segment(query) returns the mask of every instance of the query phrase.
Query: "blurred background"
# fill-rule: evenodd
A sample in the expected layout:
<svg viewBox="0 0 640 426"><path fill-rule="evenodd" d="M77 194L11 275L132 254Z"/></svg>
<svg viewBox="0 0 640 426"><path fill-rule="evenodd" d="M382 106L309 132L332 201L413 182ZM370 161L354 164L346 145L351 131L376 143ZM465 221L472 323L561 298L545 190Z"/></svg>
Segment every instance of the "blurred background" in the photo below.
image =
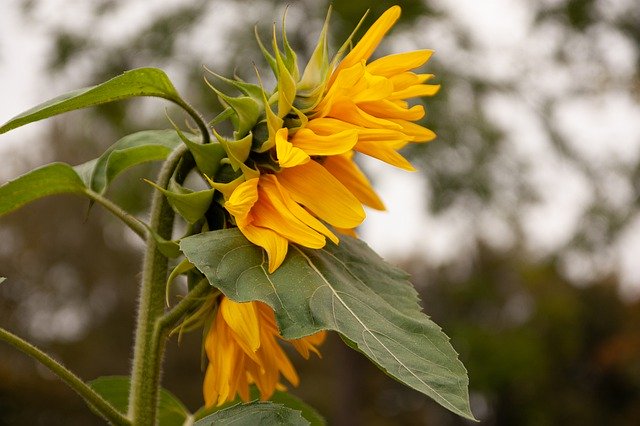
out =
<svg viewBox="0 0 640 426"><path fill-rule="evenodd" d="M472 410L484 425L635 425L640 417L640 9L637 0L416 0L395 2L403 6L403 17L375 55L429 47L437 52L425 68L443 85L438 95L424 100L428 113L423 123L437 132L437 141L404 151L420 171L410 174L370 160L362 163L388 206L388 213L371 212L360 235L387 260L408 270L421 294L425 310L446 331L469 371ZM267 68L252 34L255 24L266 41L273 21L279 22L288 3L288 37L304 63L314 45L329 5L327 1L135 0L4 0L0 20L0 123L42 101L72 89L101 82L131 68L153 66L165 69L183 96L211 119L221 107L203 81L203 64L222 75L237 74L254 82L253 66ZM8 278L0 287L0 325L37 343L86 379L128 372L141 252L141 242L111 216L80 198L58 196L36 202L0 220L0 275ZM333 336L323 348L323 359L298 363L303 383L294 391L337 425L469 425L420 395L389 379ZM72 113L0 135L0 183L52 160L78 164L95 157L120 137L136 130L170 127L164 114L169 105L158 99L140 99ZM0 425L64 425L100 424L72 391L21 353L0 342ZM169 341L163 383L194 411L202 404L200 336L197 332ZM367 25L394 2L333 1L330 39L334 48L342 43L368 8ZM141 167L119 179L107 195L144 218L150 189L140 178L155 176L154 166Z"/></svg>

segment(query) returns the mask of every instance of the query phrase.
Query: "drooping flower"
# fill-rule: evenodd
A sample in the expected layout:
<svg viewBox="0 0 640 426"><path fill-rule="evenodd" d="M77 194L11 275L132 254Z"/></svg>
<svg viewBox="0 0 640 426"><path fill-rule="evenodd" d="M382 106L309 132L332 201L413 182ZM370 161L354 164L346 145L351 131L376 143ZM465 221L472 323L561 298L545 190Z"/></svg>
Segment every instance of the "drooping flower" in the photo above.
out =
<svg viewBox="0 0 640 426"><path fill-rule="evenodd" d="M275 320L273 310L265 304L258 302L237 303L223 296L220 300L214 320L207 334L204 346L209 361L203 385L203 390L206 406L220 405L233 400L238 396L247 403L250 398L250 385L255 385L260 393L260 398L265 400L271 397L275 391L287 389L280 379L282 375L292 386L298 386L299 378L289 358L280 345L281 338ZM289 341L293 346L306 360L312 352L320 355L317 347L322 344L325 338L325 332L320 332L310 336Z"/></svg>

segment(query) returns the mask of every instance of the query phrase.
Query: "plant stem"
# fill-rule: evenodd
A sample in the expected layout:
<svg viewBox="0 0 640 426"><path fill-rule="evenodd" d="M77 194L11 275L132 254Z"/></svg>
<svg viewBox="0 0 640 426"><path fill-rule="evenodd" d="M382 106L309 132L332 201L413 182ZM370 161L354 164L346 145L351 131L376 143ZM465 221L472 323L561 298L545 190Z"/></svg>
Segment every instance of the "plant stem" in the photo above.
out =
<svg viewBox="0 0 640 426"><path fill-rule="evenodd" d="M185 101L181 99L170 99L185 110L194 120L200 131L202 138L202 144L206 144L210 143L210 139L209 130L207 125L204 120L196 110L190 105Z"/></svg>
<svg viewBox="0 0 640 426"><path fill-rule="evenodd" d="M162 342L154 344L156 321L164 314L164 288L166 284L168 264L168 259L159 251L155 238L148 238L143 266L134 349L134 356L132 368L132 377L129 402L129 416L136 426L155 425L161 369L160 368L163 352ZM155 191L152 196L151 216L149 225L161 238L170 239L173 227L174 213L161 191ZM158 177L157 185L166 188L173 173L183 155L187 149L185 145L181 145L171 155L163 165Z"/></svg>
<svg viewBox="0 0 640 426"><path fill-rule="evenodd" d="M48 368L78 394L101 415L108 421L115 425L131 425L132 423L99 394L81 379L60 363L36 347L26 341L4 329L0 328L0 339L5 341L24 353L35 359Z"/></svg>
<svg viewBox="0 0 640 426"><path fill-rule="evenodd" d="M145 224L108 199L97 193L89 189L85 190L85 192L88 197L104 207L120 219L134 232L144 240L146 241L148 237L148 231Z"/></svg>

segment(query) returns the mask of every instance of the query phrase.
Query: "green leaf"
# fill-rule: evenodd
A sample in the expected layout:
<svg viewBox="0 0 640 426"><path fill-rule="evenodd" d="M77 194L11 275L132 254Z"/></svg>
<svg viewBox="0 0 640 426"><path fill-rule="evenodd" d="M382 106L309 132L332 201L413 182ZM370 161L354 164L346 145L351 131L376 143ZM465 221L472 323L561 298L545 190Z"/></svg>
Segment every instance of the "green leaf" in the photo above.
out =
<svg viewBox="0 0 640 426"><path fill-rule="evenodd" d="M324 329L335 330L356 344L358 349L389 375L409 386L429 396L449 410L466 418L473 419L469 404L467 373L443 331L420 310L416 292L408 281L406 273L386 263L362 242L348 237L342 237L339 247L329 243L324 249L314 250L291 245L285 262L272 274L267 273L266 257L261 248L250 243L236 228L190 236L181 241L181 248L185 255L211 282L233 300L240 301L259 300L268 304L274 309L283 337L290 339L305 336Z"/></svg>
<svg viewBox="0 0 640 426"><path fill-rule="evenodd" d="M0 277L0 284L4 282L6 279L6 277Z"/></svg>
<svg viewBox="0 0 640 426"><path fill-rule="evenodd" d="M303 417L313 426L325 426L327 421L312 407L294 395L287 392L279 391L275 391L269 400L274 403L281 404L289 408L300 412ZM232 401L226 403L220 406L203 407L194 414L194 418L197 420L216 412L243 403L239 396ZM249 392L249 399L256 400L260 397L260 393L255 385L250 385Z"/></svg>
<svg viewBox="0 0 640 426"><path fill-rule="evenodd" d="M94 380L88 383L93 389L114 406L117 410L126 415L128 408L128 400L130 385L130 378L126 376L105 376ZM183 425L190 415L187 409L175 396L165 389L160 390L158 413L158 426L170 426Z"/></svg>
<svg viewBox="0 0 640 426"><path fill-rule="evenodd" d="M270 399L270 401L281 404L289 408L299 411L304 418L309 422L311 426L326 426L326 421L317 410L294 395L287 392L276 391Z"/></svg>
<svg viewBox="0 0 640 426"><path fill-rule="evenodd" d="M215 189L211 189L198 191L193 191L181 186L174 182L171 184L169 189L165 189L146 179L145 181L164 194L172 208L187 221L192 224L198 221L204 216L212 201Z"/></svg>
<svg viewBox="0 0 640 426"><path fill-rule="evenodd" d="M194 423L194 426L222 426L226 425L243 426L268 425L289 425L296 426L309 425L310 423L304 419L299 411L293 410L282 405L269 402L252 402L247 404L240 404L224 409L218 411Z"/></svg>
<svg viewBox="0 0 640 426"><path fill-rule="evenodd" d="M161 70L154 68L140 68L125 72L121 75L96 86L73 91L50 100L18 115L0 127L0 134L21 126L69 111L134 97L143 96L161 97L179 104L184 103L166 74Z"/></svg>
<svg viewBox="0 0 640 426"><path fill-rule="evenodd" d="M174 127L178 135L187 146L193 156L199 171L210 178L214 177L220 166L220 161L227 156L223 146L218 143L211 143L203 144L197 143L191 140L174 124Z"/></svg>
<svg viewBox="0 0 640 426"><path fill-rule="evenodd" d="M81 176L86 185L96 192L102 194L106 191L111 182L121 173L134 166L147 162L164 160L182 141L178 134L172 130L149 130L134 133L123 137L105 151L99 158L75 167L76 172Z"/></svg>
<svg viewBox="0 0 640 426"><path fill-rule="evenodd" d="M63 163L52 163L33 170L19 177L0 186L0 216L15 210L28 203L50 195L66 193L74 193L81 194L85 192L86 188L81 178L70 165Z"/></svg>

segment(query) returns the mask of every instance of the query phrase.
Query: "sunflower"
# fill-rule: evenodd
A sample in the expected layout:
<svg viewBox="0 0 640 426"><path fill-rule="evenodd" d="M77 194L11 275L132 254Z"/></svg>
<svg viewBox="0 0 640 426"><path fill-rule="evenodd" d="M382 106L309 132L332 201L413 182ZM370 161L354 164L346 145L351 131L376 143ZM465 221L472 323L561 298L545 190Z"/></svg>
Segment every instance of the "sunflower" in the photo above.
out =
<svg viewBox="0 0 640 426"><path fill-rule="evenodd" d="M203 391L206 406L220 405L233 400L238 396L245 402L250 401L250 385L255 385L259 391L261 400L269 399L276 390L286 390L281 380L281 375L293 386L298 386L299 378L293 365L280 344L283 340L276 325L273 309L261 302L238 303L222 296L219 301L214 320L209 329L204 343L208 364L203 385ZM300 339L288 340L306 360L312 352L319 356L318 346L326 339L324 331Z"/></svg>

